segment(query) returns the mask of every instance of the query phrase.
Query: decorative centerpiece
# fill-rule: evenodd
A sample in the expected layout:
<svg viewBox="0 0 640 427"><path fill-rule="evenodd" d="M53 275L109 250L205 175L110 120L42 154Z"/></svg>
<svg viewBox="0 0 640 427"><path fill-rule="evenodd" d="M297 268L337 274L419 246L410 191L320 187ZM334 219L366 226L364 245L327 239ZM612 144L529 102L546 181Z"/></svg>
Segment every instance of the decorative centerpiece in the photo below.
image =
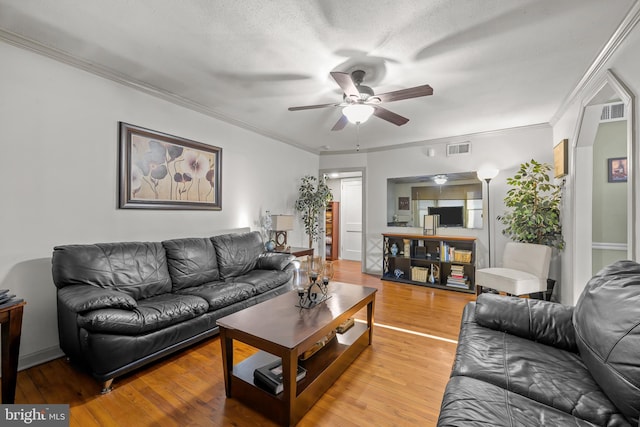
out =
<svg viewBox="0 0 640 427"><path fill-rule="evenodd" d="M270 213L271 212L267 210L264 216L260 217L260 224L262 229L263 239L265 243L265 250L269 252L275 251L276 245L275 240L271 239L272 225L273 227L272 218Z"/></svg>
<svg viewBox="0 0 640 427"><path fill-rule="evenodd" d="M312 308L332 297L328 293L329 277L324 276L320 282L318 279L318 272L312 271L309 275L309 285L305 287L298 285L297 290L299 299L299 303L298 307L307 309Z"/></svg>

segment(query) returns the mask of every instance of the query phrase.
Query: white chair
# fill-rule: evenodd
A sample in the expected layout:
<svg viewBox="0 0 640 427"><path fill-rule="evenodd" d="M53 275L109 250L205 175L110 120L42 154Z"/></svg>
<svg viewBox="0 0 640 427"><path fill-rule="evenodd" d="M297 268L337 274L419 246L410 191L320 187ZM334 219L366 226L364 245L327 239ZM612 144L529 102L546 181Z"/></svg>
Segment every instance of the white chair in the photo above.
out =
<svg viewBox="0 0 640 427"><path fill-rule="evenodd" d="M483 288L490 288L494 290L517 296L541 292L547 292L547 281L552 251L551 247L544 245L525 243L508 242L505 247L503 258L503 266L481 269L476 272L476 282L477 292L481 293Z"/></svg>

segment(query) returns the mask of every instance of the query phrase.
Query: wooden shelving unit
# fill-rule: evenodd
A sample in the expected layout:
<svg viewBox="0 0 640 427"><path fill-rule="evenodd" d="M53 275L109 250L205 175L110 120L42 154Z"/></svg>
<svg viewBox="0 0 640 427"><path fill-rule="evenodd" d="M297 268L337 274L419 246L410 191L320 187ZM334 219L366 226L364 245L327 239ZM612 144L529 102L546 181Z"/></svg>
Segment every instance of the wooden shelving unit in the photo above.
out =
<svg viewBox="0 0 640 427"><path fill-rule="evenodd" d="M449 236L383 233L383 272L382 279L397 282L470 293L476 293L475 282L475 237ZM463 278L455 278L456 272L462 272ZM395 243L398 250L394 256L392 248ZM437 272L431 280L431 272Z"/></svg>
<svg viewBox="0 0 640 427"><path fill-rule="evenodd" d="M326 260L337 260L339 257L339 202L330 202L326 209L325 218L325 226L326 234L325 238L326 246Z"/></svg>

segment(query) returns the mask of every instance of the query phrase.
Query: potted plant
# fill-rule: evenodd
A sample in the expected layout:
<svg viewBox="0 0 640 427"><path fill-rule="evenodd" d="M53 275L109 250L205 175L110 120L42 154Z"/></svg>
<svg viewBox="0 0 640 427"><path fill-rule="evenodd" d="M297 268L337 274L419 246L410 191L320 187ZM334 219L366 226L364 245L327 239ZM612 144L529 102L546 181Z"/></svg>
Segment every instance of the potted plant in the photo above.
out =
<svg viewBox="0 0 640 427"><path fill-rule="evenodd" d="M312 247L314 241L318 241L320 227L318 222L320 213L327 207L329 202L334 198L329 188L323 180L319 182L315 176L307 175L302 178L298 191L299 195L295 203L295 209L302 214L303 224L305 231L309 238L309 247Z"/></svg>
<svg viewBox="0 0 640 427"><path fill-rule="evenodd" d="M550 180L551 165L537 162L533 158L530 162L522 163L517 173L505 182L512 187L508 191L503 203L512 210L496 218L507 227L501 232L516 242L532 243L546 245L558 250L562 250L565 244L562 234L562 228L560 220L561 186L553 184ZM548 278L547 299L550 299L556 281Z"/></svg>
<svg viewBox="0 0 640 427"><path fill-rule="evenodd" d="M507 179L507 184L511 186L504 200L506 207L512 209L507 213L496 218L507 227L501 232L516 242L534 243L546 245L559 250L563 249L565 243L563 239L560 218L561 186L551 183L549 175L552 165L532 161L521 164L519 171L512 177Z"/></svg>

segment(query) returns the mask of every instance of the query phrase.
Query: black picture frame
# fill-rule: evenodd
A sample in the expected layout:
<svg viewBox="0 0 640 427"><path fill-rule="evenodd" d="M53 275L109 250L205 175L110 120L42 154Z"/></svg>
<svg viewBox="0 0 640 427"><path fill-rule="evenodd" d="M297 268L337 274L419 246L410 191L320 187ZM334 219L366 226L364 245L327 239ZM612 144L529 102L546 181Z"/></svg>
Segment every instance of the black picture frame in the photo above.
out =
<svg viewBox="0 0 640 427"><path fill-rule="evenodd" d="M627 182L628 172L628 168L627 157L618 157L614 158L607 158L608 172L608 183L616 183Z"/></svg>
<svg viewBox="0 0 640 427"><path fill-rule="evenodd" d="M410 210L410 197L399 197L398 200L398 210Z"/></svg>
<svg viewBox="0 0 640 427"><path fill-rule="evenodd" d="M119 174L118 178L119 190L118 207L122 209L214 210L221 210L221 176L222 148L137 126L119 121Z"/></svg>

